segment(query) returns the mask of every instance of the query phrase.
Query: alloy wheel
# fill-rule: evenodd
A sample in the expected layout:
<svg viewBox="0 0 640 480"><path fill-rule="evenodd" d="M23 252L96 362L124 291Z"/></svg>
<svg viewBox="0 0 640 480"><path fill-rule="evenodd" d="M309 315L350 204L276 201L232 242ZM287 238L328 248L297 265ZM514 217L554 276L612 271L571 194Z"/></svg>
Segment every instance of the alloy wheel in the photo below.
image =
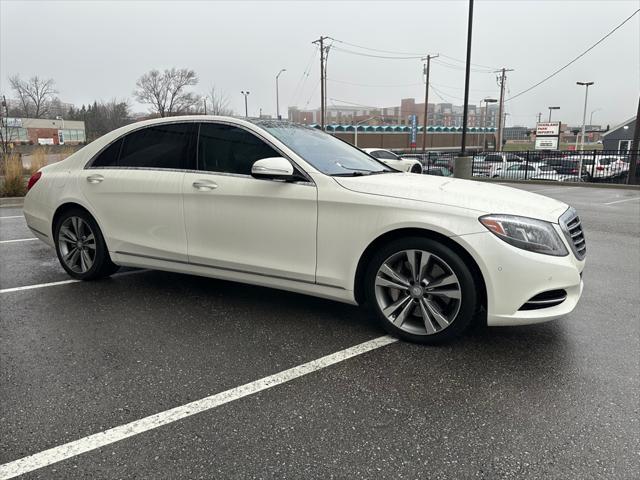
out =
<svg viewBox="0 0 640 480"><path fill-rule="evenodd" d="M70 216L64 220L60 227L58 235L58 243L62 261L72 272L83 274L90 270L95 261L96 255L96 239L94 233L88 223L83 219L77 216Z"/></svg>
<svg viewBox="0 0 640 480"><path fill-rule="evenodd" d="M375 295L379 308L387 320L401 330L416 335L433 335L449 327L455 319L460 309L462 298L462 290L457 277L452 268L440 257L424 250L402 250L387 258L378 269L375 278Z"/></svg>

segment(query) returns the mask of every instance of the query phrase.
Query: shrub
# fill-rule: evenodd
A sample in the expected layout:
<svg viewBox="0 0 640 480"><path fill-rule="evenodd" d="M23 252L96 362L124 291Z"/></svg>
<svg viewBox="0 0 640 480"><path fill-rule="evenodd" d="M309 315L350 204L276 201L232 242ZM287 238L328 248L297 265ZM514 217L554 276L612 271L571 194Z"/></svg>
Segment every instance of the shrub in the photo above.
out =
<svg viewBox="0 0 640 480"><path fill-rule="evenodd" d="M31 162L29 170L31 175L36 172L47 164L47 152L43 147L39 147L35 149L30 157L30 162Z"/></svg>
<svg viewBox="0 0 640 480"><path fill-rule="evenodd" d="M3 196L24 196L26 192L26 184L23 172L22 162L20 156L16 154L11 154L3 158L1 173L4 177L4 182L0 194Z"/></svg>

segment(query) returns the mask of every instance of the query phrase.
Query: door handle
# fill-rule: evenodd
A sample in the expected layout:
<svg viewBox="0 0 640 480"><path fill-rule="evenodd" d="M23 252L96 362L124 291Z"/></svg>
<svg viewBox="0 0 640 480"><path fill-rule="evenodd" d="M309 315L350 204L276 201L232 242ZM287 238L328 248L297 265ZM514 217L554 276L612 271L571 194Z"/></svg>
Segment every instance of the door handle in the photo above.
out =
<svg viewBox="0 0 640 480"><path fill-rule="evenodd" d="M197 181L193 182L192 186L196 189L200 191L210 191L215 189L219 186L214 182L202 180L201 181Z"/></svg>
<svg viewBox="0 0 640 480"><path fill-rule="evenodd" d="M102 175L96 174L95 175L91 175L86 178L87 182L91 183L92 184L96 184L101 182L105 179L104 178Z"/></svg>

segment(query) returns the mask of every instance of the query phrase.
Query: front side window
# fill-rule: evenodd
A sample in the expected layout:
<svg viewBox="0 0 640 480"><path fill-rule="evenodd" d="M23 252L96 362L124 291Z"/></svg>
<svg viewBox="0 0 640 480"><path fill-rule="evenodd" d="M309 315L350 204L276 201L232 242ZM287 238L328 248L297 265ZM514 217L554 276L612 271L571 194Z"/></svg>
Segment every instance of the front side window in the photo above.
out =
<svg viewBox="0 0 640 480"><path fill-rule="evenodd" d="M246 130L230 125L210 123L203 123L200 127L198 150L198 169L216 172L250 175L252 166L257 160L272 157L280 157L281 155L260 139Z"/></svg>
<svg viewBox="0 0 640 480"><path fill-rule="evenodd" d="M154 168L163 169L193 169L195 161L194 149L197 129L197 123L177 123L176 124L156 125L138 130L126 135L117 162L117 166L122 167Z"/></svg>
<svg viewBox="0 0 640 480"><path fill-rule="evenodd" d="M375 160L359 149L326 133L314 128L278 121L256 121L257 125L264 129L286 145L319 171L328 175L339 175L344 176L367 175L373 173L380 173L397 172L382 163Z"/></svg>

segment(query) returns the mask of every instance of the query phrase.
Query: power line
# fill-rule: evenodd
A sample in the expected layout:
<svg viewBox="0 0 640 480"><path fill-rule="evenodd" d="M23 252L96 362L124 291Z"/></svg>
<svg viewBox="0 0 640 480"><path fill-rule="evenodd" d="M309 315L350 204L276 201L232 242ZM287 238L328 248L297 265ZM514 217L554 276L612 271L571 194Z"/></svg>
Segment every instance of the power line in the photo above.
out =
<svg viewBox="0 0 640 480"><path fill-rule="evenodd" d="M387 84L386 85L382 84L367 84L357 83L339 80L333 79L326 79L331 82L349 85L365 87L384 88L408 87L419 86L423 85L422 81L419 83L405 84L397 84L393 85Z"/></svg>
<svg viewBox="0 0 640 480"><path fill-rule="evenodd" d="M628 17L621 23L595 43L588 48L568 63L562 67L558 69L537 83L513 96L504 101L508 101L516 98L528 92L542 84L564 70L586 54L610 36L625 24L639 12L640 12L639 8Z"/></svg>
<svg viewBox="0 0 640 480"><path fill-rule="evenodd" d="M297 104L299 98L302 94L307 81L310 74L310 69L313 61L318 51L318 49L316 45L310 56L306 67L303 72L301 77L298 82L295 88L291 97L294 101L294 105Z"/></svg>
<svg viewBox="0 0 640 480"><path fill-rule="evenodd" d="M334 46L333 49L344 53L361 56L375 58L387 59L400 60L410 60L421 59L423 56L389 56L370 54L361 52L357 52L350 50Z"/></svg>
<svg viewBox="0 0 640 480"><path fill-rule="evenodd" d="M384 50L367 47L351 43L336 39L331 37L332 40L338 43L366 50L375 52L392 54L397 55L417 55L424 56L424 53L410 52L403 52Z"/></svg>

